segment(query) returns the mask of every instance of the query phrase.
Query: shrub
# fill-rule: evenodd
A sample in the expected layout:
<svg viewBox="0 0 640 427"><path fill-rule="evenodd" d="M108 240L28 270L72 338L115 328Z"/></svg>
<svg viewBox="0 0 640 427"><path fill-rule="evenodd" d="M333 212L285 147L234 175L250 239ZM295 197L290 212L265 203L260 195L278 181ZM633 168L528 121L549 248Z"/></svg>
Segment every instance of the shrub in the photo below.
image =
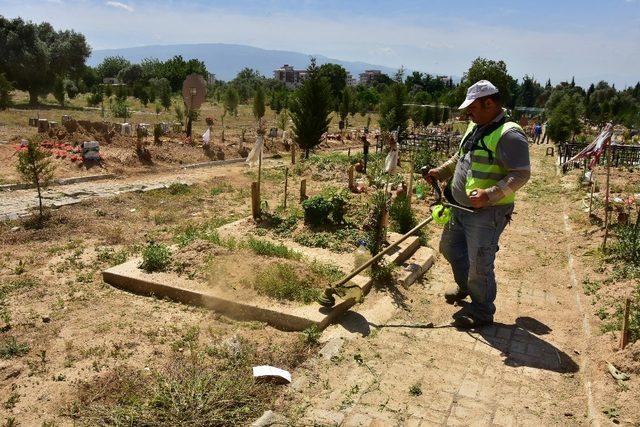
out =
<svg viewBox="0 0 640 427"><path fill-rule="evenodd" d="M24 180L35 185L36 187L39 204L39 224L44 220L43 212L44 214L42 199L42 189L48 186L53 176L55 167L50 158L50 153L42 149L39 144L34 140L30 140L27 145L25 150L21 150L18 154L18 162L16 169Z"/></svg>
<svg viewBox="0 0 640 427"><path fill-rule="evenodd" d="M375 256L382 248L384 237L384 226L383 222L384 212L387 208L388 200L387 196L384 191L378 191L372 195L369 202L369 213L364 225L364 229L367 234L367 243L371 254Z"/></svg>
<svg viewBox="0 0 640 427"><path fill-rule="evenodd" d="M170 264L170 251L165 245L159 244L152 241L142 250L143 263L139 267L147 272L162 271Z"/></svg>
<svg viewBox="0 0 640 427"><path fill-rule="evenodd" d="M89 94L86 99L87 105L90 107L94 107L100 104L103 100L103 94L99 92L96 92Z"/></svg>
<svg viewBox="0 0 640 427"><path fill-rule="evenodd" d="M415 216L411 208L408 197L405 195L399 195L392 203L389 214L392 221L397 232L404 234L411 230L417 223Z"/></svg>
<svg viewBox="0 0 640 427"><path fill-rule="evenodd" d="M304 210L304 215L305 221L311 225L316 226L321 225L327 218L332 208L330 201L322 195L317 195L311 197L303 202L302 206Z"/></svg>
<svg viewBox="0 0 640 427"><path fill-rule="evenodd" d="M125 100L116 100L116 102L112 104L111 109L113 116L118 118L122 118L126 119L129 115L128 106Z"/></svg>
<svg viewBox="0 0 640 427"><path fill-rule="evenodd" d="M311 197L303 202L302 206L304 210L304 217L306 222L313 226L317 226L323 224L327 219L330 214L334 223L338 224L343 222L347 204L347 197L344 191L329 189L321 194Z"/></svg>
<svg viewBox="0 0 640 427"><path fill-rule="evenodd" d="M419 150L416 151L414 155L414 173L420 173L420 169L425 166L429 169L437 167L442 160L436 151L432 150L431 148L426 145L422 145Z"/></svg>

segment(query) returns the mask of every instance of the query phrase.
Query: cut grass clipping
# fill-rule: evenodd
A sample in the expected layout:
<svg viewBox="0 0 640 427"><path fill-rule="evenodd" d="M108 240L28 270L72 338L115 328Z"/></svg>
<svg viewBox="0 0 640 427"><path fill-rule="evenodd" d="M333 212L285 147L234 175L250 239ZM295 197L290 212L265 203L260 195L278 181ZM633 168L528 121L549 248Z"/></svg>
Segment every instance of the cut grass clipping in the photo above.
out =
<svg viewBox="0 0 640 427"><path fill-rule="evenodd" d="M148 272L162 271L170 264L170 250L165 246L152 241L143 249L142 253L143 261L140 268Z"/></svg>
<svg viewBox="0 0 640 427"><path fill-rule="evenodd" d="M314 301L320 294L323 288L331 281L340 276L340 272L335 269L315 263L309 265L292 263L279 262L272 264L256 275L254 282L254 288L261 294L279 300L286 300L307 303Z"/></svg>

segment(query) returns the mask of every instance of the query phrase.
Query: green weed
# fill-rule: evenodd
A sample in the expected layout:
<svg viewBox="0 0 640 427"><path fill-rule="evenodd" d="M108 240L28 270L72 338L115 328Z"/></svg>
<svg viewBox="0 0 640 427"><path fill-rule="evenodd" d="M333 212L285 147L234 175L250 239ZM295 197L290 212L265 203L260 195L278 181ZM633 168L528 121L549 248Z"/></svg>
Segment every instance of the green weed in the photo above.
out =
<svg viewBox="0 0 640 427"><path fill-rule="evenodd" d="M188 185L184 183L171 183L168 188L168 192L172 195L185 195L189 193L190 189Z"/></svg>
<svg viewBox="0 0 640 427"><path fill-rule="evenodd" d="M302 254L294 250L290 249L281 243L277 244L266 240L261 240L250 237L247 242L247 247L256 254L266 256L281 258L298 260L302 259Z"/></svg>
<svg viewBox="0 0 640 427"><path fill-rule="evenodd" d="M0 342L0 358L5 359L10 359L14 357L20 357L24 355L29 352L30 348L29 344L23 343L19 343L15 337L10 337Z"/></svg>
<svg viewBox="0 0 640 427"><path fill-rule="evenodd" d="M164 245L151 241L142 251L143 262L141 263L140 268L148 272L161 271L165 269L169 264L171 255L169 249Z"/></svg>
<svg viewBox="0 0 640 427"><path fill-rule="evenodd" d="M269 266L257 274L254 281L254 287L259 293L275 299L282 300L296 301L304 303L309 303L315 300L320 295L320 291L319 287L322 283L322 278L314 275L308 275L298 274L290 264L276 263Z"/></svg>

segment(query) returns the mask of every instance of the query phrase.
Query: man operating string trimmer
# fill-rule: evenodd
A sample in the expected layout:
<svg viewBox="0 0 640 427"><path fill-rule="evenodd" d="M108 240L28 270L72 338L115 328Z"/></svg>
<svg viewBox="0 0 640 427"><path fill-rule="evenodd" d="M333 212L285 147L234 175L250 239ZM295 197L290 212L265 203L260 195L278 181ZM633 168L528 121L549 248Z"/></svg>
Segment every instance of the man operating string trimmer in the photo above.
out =
<svg viewBox="0 0 640 427"><path fill-rule="evenodd" d="M450 218L445 225L440 244L440 251L451 265L457 287L446 291L445 298L448 303L453 304L471 296L471 304L454 315L454 325L463 328L475 328L492 323L495 311L496 285L494 270L494 262L500 235L509 221L514 208L515 192L525 184L530 176L530 165L527 139L521 127L507 118L503 109L498 89L490 81L480 80L468 89L465 100L458 109L465 110L471 121L462 139L458 152L440 167L423 172L425 177L447 182L444 194L450 205Z"/></svg>

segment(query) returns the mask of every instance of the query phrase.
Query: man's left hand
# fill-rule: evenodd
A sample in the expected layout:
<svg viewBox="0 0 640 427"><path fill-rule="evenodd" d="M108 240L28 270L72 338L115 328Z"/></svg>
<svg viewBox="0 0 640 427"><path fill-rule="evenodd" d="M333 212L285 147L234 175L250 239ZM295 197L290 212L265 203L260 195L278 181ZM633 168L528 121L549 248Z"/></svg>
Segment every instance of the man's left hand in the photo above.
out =
<svg viewBox="0 0 640 427"><path fill-rule="evenodd" d="M487 192L483 189L475 189L470 193L469 197L472 207L477 209L485 207L489 205L489 196Z"/></svg>

